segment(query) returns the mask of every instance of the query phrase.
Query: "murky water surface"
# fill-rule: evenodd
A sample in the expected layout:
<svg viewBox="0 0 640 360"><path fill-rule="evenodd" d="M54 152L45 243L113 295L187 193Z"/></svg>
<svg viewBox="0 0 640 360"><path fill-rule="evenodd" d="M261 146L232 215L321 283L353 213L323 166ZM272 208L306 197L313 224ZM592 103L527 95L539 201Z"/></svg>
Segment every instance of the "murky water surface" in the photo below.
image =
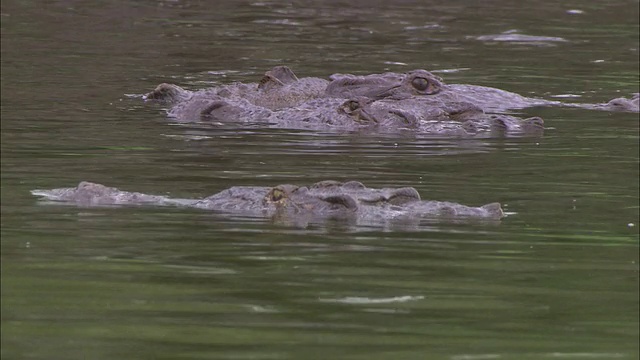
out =
<svg viewBox="0 0 640 360"><path fill-rule="evenodd" d="M19 359L210 358L241 359L638 359L639 115L556 108L526 109L522 115L544 117L547 128L542 138L454 140L392 135L327 133L172 123L158 107L146 105L135 97L166 81L194 89L234 81L254 81L275 64L288 64L301 76L327 76L334 72L367 73L425 68L439 72L446 81L486 85L542 97L567 96L575 102L597 102L638 91L639 24L638 1L497 1L296 1L292 2L196 1L5 1L1 5L2 59L2 221L2 357ZM474 206L499 200L511 215L498 224L433 224L351 226L330 221L298 226L269 220L170 208L82 208L39 204L29 193L30 189L73 186L84 179L135 191L198 198L234 185L307 184L324 179L357 180L371 186L414 186L425 199L456 201ZM477 40L480 36L512 31L551 38L534 41Z"/></svg>

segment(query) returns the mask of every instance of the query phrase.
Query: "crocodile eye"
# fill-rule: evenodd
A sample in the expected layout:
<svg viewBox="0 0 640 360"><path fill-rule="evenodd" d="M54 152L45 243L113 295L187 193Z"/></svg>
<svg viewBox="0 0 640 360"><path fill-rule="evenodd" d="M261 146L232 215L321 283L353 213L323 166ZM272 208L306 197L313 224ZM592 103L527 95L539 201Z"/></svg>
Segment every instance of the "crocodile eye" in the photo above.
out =
<svg viewBox="0 0 640 360"><path fill-rule="evenodd" d="M345 102L338 108L338 112L343 112L349 115L353 115L356 111L360 109L361 107L359 102L355 100L349 100Z"/></svg>
<svg viewBox="0 0 640 360"><path fill-rule="evenodd" d="M346 105L350 112L351 111L355 111L359 109L360 107L359 103L356 101L350 100Z"/></svg>
<svg viewBox="0 0 640 360"><path fill-rule="evenodd" d="M430 84L428 80L426 78L416 77L411 82L412 86L417 90L422 92L427 90L428 89Z"/></svg>
<svg viewBox="0 0 640 360"><path fill-rule="evenodd" d="M285 196L284 192L282 190L275 188L271 191L271 201L276 202L277 202L283 199Z"/></svg>

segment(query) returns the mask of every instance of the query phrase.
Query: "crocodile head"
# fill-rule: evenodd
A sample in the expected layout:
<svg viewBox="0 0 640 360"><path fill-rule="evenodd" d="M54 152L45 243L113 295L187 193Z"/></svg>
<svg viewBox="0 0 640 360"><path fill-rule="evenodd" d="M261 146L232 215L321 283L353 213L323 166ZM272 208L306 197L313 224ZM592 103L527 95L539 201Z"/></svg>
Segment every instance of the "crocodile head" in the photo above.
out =
<svg viewBox="0 0 640 360"><path fill-rule="evenodd" d="M358 124L367 125L375 125L388 130L396 130L402 128L414 128L418 126L420 119L423 114L417 112L398 103L386 101L378 101L361 96L347 100L338 107L338 113L345 114ZM442 112L436 108L435 111L430 114L435 118Z"/></svg>
<svg viewBox="0 0 640 360"><path fill-rule="evenodd" d="M598 105L595 108L608 111L625 112L640 112L640 94L637 93L630 99L622 97L613 99L608 102L604 104Z"/></svg>
<svg viewBox="0 0 640 360"><path fill-rule="evenodd" d="M378 103L374 100L364 97L353 97L346 100L337 98L320 98L307 102L300 106L280 110L273 113L273 121L282 126L300 127L321 125L333 128L346 130L367 128L394 129L411 126L417 121L411 113L403 111L392 103Z"/></svg>
<svg viewBox="0 0 640 360"><path fill-rule="evenodd" d="M416 70L406 73L401 82L398 84L393 85L386 89L382 89L377 92L372 94L372 97L378 99L386 98L395 99L403 99L415 96L433 95L439 93L443 87L442 79L439 77L425 70Z"/></svg>
<svg viewBox="0 0 640 360"><path fill-rule="evenodd" d="M437 135L472 135L479 132L491 130L492 128L503 129L508 132L521 132L538 131L543 129L543 122L541 118L522 119L512 116L486 114L483 109L471 103L456 101L446 103L434 98L411 96L410 98L399 100L387 99L375 100L365 97L357 97L346 101L338 107L338 112L349 116L351 120L362 125L375 125L382 129L391 130L405 129Z"/></svg>
<svg viewBox="0 0 640 360"><path fill-rule="evenodd" d="M442 218L474 218L500 220L504 215L499 204L494 203L479 207L471 207L455 203L423 200L413 187L391 188L370 188L357 181L342 182L327 180L305 187L284 184L273 187L247 186L238 186L229 188L211 196L199 199L183 199L125 191L94 183L82 182L76 187L45 190L33 190L32 194L50 201L73 203L79 206L88 207L111 205L126 206L144 205L149 206L170 206L191 207L207 210L249 215L268 216L275 220L293 221L303 223L313 219L328 219L377 221L385 221L397 219Z"/></svg>
<svg viewBox="0 0 640 360"><path fill-rule="evenodd" d="M442 79L439 77L425 70L415 70L405 74L389 73L360 76L334 74L331 78L333 80L327 87L325 91L328 96L341 97L364 96L373 99L381 99L385 98L396 99L402 99L417 95L421 96L437 94L443 87Z"/></svg>
<svg viewBox="0 0 640 360"><path fill-rule="evenodd" d="M148 195L136 192L130 192L122 191L116 188L105 186L101 184L83 181L79 183L77 187L67 188L61 188L49 190L33 190L31 194L45 198L50 201L69 202L75 203L80 206L92 207L95 206L121 205L129 205L133 204L137 205L150 204L161 205L165 203L167 198L162 196Z"/></svg>
<svg viewBox="0 0 640 360"><path fill-rule="evenodd" d="M342 193L329 194L321 195L310 192L308 188L285 184L271 188L263 200L264 206L274 206L278 214L307 214L327 216L342 216L351 213L355 213L358 209L358 205L356 200L348 194Z"/></svg>

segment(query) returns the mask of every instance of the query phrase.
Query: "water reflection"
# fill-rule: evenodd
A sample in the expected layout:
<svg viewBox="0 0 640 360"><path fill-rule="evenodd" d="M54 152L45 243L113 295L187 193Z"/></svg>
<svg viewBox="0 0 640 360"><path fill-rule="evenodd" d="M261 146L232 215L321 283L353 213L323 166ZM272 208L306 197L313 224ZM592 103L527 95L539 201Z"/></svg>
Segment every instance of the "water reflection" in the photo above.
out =
<svg viewBox="0 0 640 360"><path fill-rule="evenodd" d="M375 134L359 135L171 123L163 113L123 94L140 94L167 80L196 88L237 81L252 81L272 65L287 64L309 77L336 72L363 74L419 68L463 70L446 73L450 82L493 86L528 95L579 94L583 102L597 102L638 91L638 9L636 1L579 2L410 2L330 2L56 1L41 3L6 0L2 2L1 140L2 180L2 357L13 358L176 358L368 358L528 359L561 358L638 358L638 125L637 115L545 108L532 110L549 125L541 139L435 139ZM513 214L496 227L479 224L420 224L420 231L363 226L354 231L323 222L301 229L258 218L224 216L207 212L145 208L86 209L38 205L28 190L57 187L88 180L177 197L204 196L231 186L313 182L327 178L362 181L369 186L414 186L426 198L480 204L498 200ZM497 44L466 38L500 33L513 28L530 35L564 38L554 47L524 46L507 42ZM369 301L411 298L406 302L356 303Z"/></svg>

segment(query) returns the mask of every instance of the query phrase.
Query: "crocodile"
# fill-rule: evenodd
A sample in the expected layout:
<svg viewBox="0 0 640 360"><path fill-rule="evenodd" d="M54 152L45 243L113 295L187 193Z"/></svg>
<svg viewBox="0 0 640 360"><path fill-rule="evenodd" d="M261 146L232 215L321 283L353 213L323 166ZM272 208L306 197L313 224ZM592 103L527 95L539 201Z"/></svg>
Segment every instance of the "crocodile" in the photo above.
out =
<svg viewBox="0 0 640 360"><path fill-rule="evenodd" d="M285 184L272 187L252 186L234 186L202 199L183 199L125 191L91 182L80 182L76 187L45 190L31 190L32 194L48 201L70 203L82 207L117 206L174 206L238 214L284 219L291 219L299 217L310 219L348 219L358 222L384 222L389 220L418 219L448 219L455 220L476 219L499 220L505 216L500 204L496 202L477 207L472 207L450 202L422 200L417 190L412 187L388 188L370 188L357 181L342 182L326 180L307 186L300 186Z"/></svg>
<svg viewBox="0 0 640 360"><path fill-rule="evenodd" d="M454 135L463 136L488 135L542 135L544 128L544 120L539 117L521 118L505 114L487 113L481 108L472 103L466 102L443 102L429 106L424 106L424 101L420 98L414 96L406 99L396 100L381 99L376 101L370 100L369 107L375 109L387 109L388 113L394 116L402 116L405 121L414 125L414 132L424 134ZM436 110L441 112L436 117Z"/></svg>
<svg viewBox="0 0 640 360"><path fill-rule="evenodd" d="M425 106L422 97L411 97L399 100L386 98L374 100L366 96L354 96L348 99L337 97L320 97L286 108L273 110L257 105L242 97L225 97L215 94L190 94L175 85L163 84L145 97L148 99L160 99L175 104L167 110L169 116L180 121L201 121L263 123L275 128L337 130L351 131L356 130L383 132L409 131L417 134L467 137L491 134L540 134L544 124L541 118L522 119L508 115L487 114L480 108L470 103L452 101L447 103L434 99L431 105Z"/></svg>
<svg viewBox="0 0 640 360"><path fill-rule="evenodd" d="M606 111L625 112L640 112L640 93L633 93L630 99L623 97L615 98L611 100L606 103L600 104L595 104L593 108Z"/></svg>
<svg viewBox="0 0 640 360"><path fill-rule="evenodd" d="M270 110L277 110L292 107L303 103L309 100L325 96L325 90L330 81L321 78L307 77L299 79L291 69L285 66L276 66L265 73L261 80L257 83L235 83L194 91L187 90L174 84L163 83L159 85L152 91L144 95L142 99L159 101L169 105L181 105L194 108L203 107L202 103L206 103L210 99L217 100L221 99L240 103L244 106L252 106L256 108L264 108Z"/></svg>
<svg viewBox="0 0 640 360"><path fill-rule="evenodd" d="M491 87L463 84L446 84L442 78L426 70L418 69L403 74L399 73L387 73L358 76L347 74L334 74L330 76L331 81L325 90L326 96L342 98L354 96L364 96L373 99L382 99L399 100L418 97L423 100L423 106L439 106L452 102L464 102L471 103L489 112L504 112L509 110L540 106L560 106L609 111L632 112L639 112L640 95L636 93L629 98L617 98L601 104L590 104L568 103L524 96L511 92Z"/></svg>

